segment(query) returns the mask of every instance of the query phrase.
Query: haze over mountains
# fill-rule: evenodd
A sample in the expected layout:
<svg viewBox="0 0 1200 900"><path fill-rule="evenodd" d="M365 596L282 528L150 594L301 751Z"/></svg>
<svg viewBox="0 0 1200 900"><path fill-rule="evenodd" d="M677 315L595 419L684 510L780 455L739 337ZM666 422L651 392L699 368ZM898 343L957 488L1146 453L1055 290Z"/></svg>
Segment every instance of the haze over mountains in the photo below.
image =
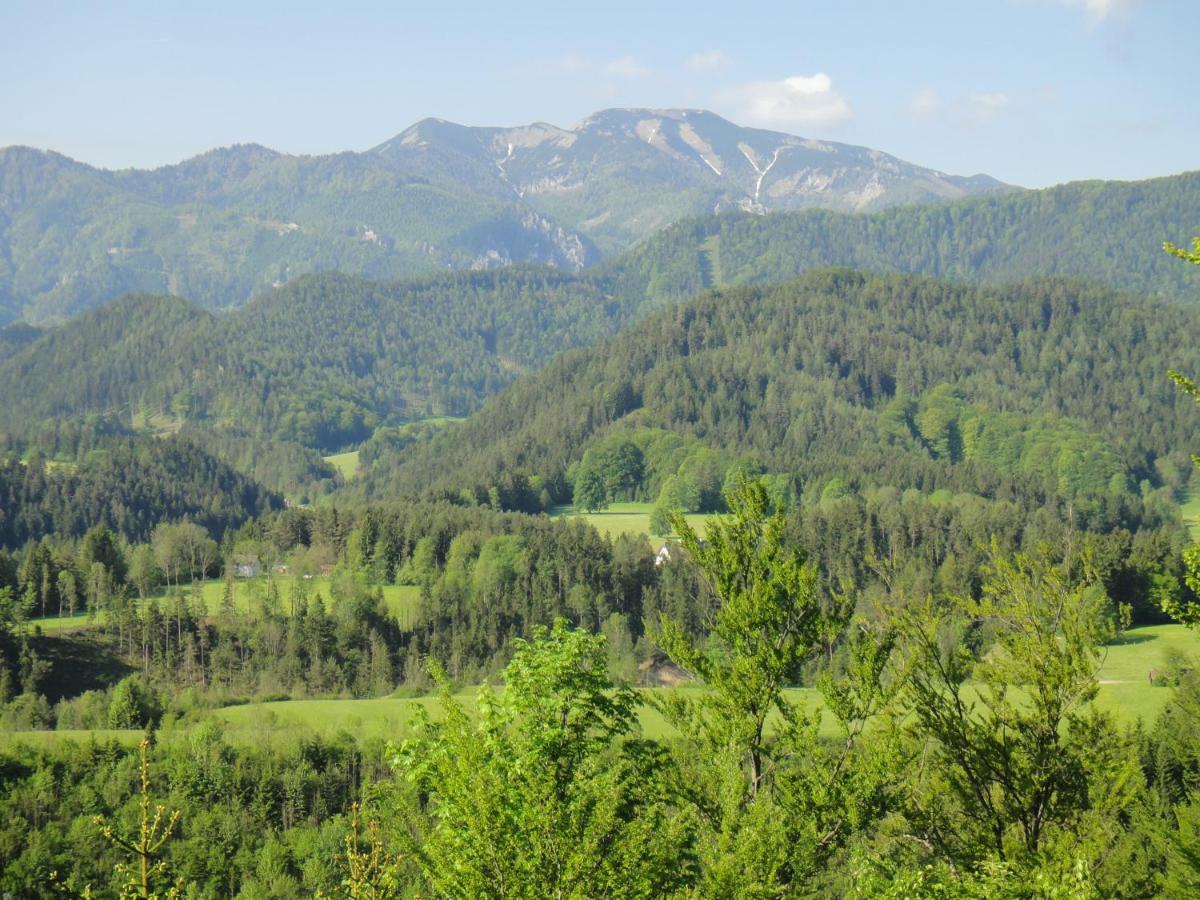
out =
<svg viewBox="0 0 1200 900"><path fill-rule="evenodd" d="M470 128L435 119L425 119L371 151L412 166L413 158L444 159L456 154L480 167L537 209L589 235L606 252L620 249L683 216L737 209L760 212L816 207L853 212L870 211L904 203L930 202L1004 190L1007 186L987 176L956 177L908 163L876 150L738 126L706 110L612 110L598 112L570 130L542 123L516 128Z"/></svg>
<svg viewBox="0 0 1200 900"><path fill-rule="evenodd" d="M369 151L295 157L252 144L225 148L156 170L103 171L56 154L15 146L0 151L0 323L16 319L38 322L61 320L130 291L174 293L210 309L241 305L255 294L307 272L334 269L381 279L449 268L482 268L516 262L538 262L576 272L684 217L734 210L763 212L813 207L860 213L902 204L937 202L1009 189L989 176L956 177L914 165L878 151L737 126L711 113L693 110L607 110L568 130L542 123L516 128L473 128L433 119L421 121Z"/></svg>

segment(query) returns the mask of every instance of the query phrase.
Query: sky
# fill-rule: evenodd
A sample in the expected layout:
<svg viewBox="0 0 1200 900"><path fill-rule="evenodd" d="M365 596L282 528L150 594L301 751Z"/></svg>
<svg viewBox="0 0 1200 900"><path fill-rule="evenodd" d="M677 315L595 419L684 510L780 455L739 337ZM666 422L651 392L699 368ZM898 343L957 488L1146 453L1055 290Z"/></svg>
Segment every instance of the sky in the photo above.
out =
<svg viewBox="0 0 1200 900"><path fill-rule="evenodd" d="M471 125L517 125L542 120L567 128L598 109L613 107L704 107L742 124L873 147L925 166L962 176L982 172L1029 188L1084 178L1138 179L1200 168L1200 115L1193 96L1200 79L1200 4L1193 0L958 0L713 3L623 2L375 2L205 2L99 3L0 0L0 146L25 143L110 169L170 164L217 146L253 142L286 152L310 154L369 149L428 115Z"/></svg>

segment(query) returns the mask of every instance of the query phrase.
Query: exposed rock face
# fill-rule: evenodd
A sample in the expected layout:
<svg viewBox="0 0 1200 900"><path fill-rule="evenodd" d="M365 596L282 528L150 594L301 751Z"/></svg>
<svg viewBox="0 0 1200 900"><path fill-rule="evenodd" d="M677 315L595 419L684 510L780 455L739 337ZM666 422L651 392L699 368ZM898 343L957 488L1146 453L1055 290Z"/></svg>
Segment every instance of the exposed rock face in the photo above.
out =
<svg viewBox="0 0 1200 900"><path fill-rule="evenodd" d="M499 188L508 187L516 198L589 235L605 252L620 249L681 217L728 209L762 212L818 207L849 212L871 211L899 204L948 201L971 195L1005 190L1009 187L985 174L964 178L921 167L875 150L736 125L712 113L700 110L605 110L566 130L543 122L516 128L469 128L438 120L423 120L373 151L410 166L415 150L425 158L455 158L482 173L492 166Z"/></svg>

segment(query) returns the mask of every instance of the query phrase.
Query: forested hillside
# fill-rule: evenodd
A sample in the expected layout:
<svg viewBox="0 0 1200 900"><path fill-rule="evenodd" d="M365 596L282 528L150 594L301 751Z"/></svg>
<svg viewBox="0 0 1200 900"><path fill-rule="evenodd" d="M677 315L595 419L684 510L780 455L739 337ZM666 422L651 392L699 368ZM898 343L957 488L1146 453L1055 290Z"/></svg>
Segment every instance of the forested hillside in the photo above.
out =
<svg viewBox="0 0 1200 900"><path fill-rule="evenodd" d="M973 282L1004 282L1041 274L1064 274L1155 296L1191 301L1200 296L1200 272L1173 262L1160 251L1164 240L1186 240L1200 225L1200 171L1139 182L1077 182L1044 189L971 198L939 206L904 206L868 215L851 215L823 210L756 216L735 213L675 224L622 256L601 265L600 270L612 277L614 292L644 294L649 303L667 303L720 284L775 283L814 267L836 265L880 272L898 271Z"/></svg>
<svg viewBox="0 0 1200 900"><path fill-rule="evenodd" d="M368 438L378 425L432 416L463 415L523 373L540 368L559 350L590 344L613 334L632 314L631 308L609 298L595 283L546 269L517 268L491 272L446 274L409 282L379 282L333 274L306 277L268 293L239 311L215 317L176 298L126 297L29 342L0 365L0 429L25 433L46 418L115 414L130 426L151 420L190 423L257 440L287 441L311 448L334 448Z"/></svg>
<svg viewBox="0 0 1200 900"><path fill-rule="evenodd" d="M76 466L47 467L38 456L26 463L14 458L0 458L0 547L19 548L27 542L51 535L77 539L93 526L104 525L130 540L145 540L157 524L188 519L217 533L282 505L282 499L191 444L175 439L129 439L111 438L92 451Z"/></svg>
<svg viewBox="0 0 1200 900"><path fill-rule="evenodd" d="M1142 293L1188 302L1200 294L1200 271L1173 264L1159 249L1162 240L1189 234L1200 214L1200 173L1133 183L1094 182L970 199L946 206L898 208L863 217L817 210L767 216L727 215L678 225L581 277L536 267L431 276L405 282L381 282L334 274L310 276L266 292L240 311L214 318L181 302L131 297L43 335L23 325L0 330L0 391L13 399L0 410L0 429L20 429L46 417L118 411L205 422L254 438L293 441L312 448L331 448L365 440L377 425L430 416L465 415L520 374L537 369L561 350L595 343L651 309L716 284L773 283L816 266L839 264L875 271L906 271L965 281L998 282L1042 274L1068 274Z"/></svg>
<svg viewBox="0 0 1200 900"><path fill-rule="evenodd" d="M727 470L746 466L796 479L809 495L837 482L850 487L881 484L1024 498L1031 508L1051 496L1090 498L1092 506L1113 508L1165 484L1177 490L1190 474L1181 449L1197 445L1196 412L1165 378L1165 359L1185 370L1200 370L1200 352L1189 338L1200 328L1200 309L1117 293L1078 281L1044 278L1006 287L974 288L909 276L878 276L828 269L776 287L719 290L655 315L598 347L562 355L542 372L520 381L467 420L402 453L381 453L357 489L381 495L474 485L484 492L522 477L531 481L509 502L529 505L543 488L552 500L569 500L583 469L604 469L608 495L654 500L670 475L685 475L697 451L688 442L724 455L701 480L717 495ZM609 461L587 466L586 452L593 448Z"/></svg>
<svg viewBox="0 0 1200 900"><path fill-rule="evenodd" d="M23 323L18 322L0 329L0 362L20 351L23 347L37 338L41 333L38 329Z"/></svg>
<svg viewBox="0 0 1200 900"><path fill-rule="evenodd" d="M49 330L26 341L0 365L0 393L6 400L0 407L0 429L10 430L50 419L120 411L127 417L145 389L188 358L198 336L214 323L214 316L177 297L128 295L61 328ZM17 333L18 325L5 330Z"/></svg>

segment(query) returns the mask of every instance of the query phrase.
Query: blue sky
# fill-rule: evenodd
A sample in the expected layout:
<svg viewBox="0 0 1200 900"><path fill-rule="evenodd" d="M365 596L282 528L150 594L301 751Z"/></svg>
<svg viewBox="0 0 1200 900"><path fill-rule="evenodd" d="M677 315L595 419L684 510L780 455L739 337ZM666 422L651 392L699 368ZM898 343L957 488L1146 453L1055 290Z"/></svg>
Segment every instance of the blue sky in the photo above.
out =
<svg viewBox="0 0 1200 900"><path fill-rule="evenodd" d="M704 107L744 124L866 145L955 174L985 172L1017 184L1036 186L1084 178L1141 178L1200 168L1200 115L1195 106L1195 85L1200 84L1199 5L1193 0L965 0L713 3L607 2L603 4L509 2L375 3L172 2L92 4L0 1L0 146L19 143L58 150L86 162L113 168L171 163L215 146L252 141L295 154L367 149L427 115L477 125L511 125L543 120L567 127L597 109L615 106Z"/></svg>

